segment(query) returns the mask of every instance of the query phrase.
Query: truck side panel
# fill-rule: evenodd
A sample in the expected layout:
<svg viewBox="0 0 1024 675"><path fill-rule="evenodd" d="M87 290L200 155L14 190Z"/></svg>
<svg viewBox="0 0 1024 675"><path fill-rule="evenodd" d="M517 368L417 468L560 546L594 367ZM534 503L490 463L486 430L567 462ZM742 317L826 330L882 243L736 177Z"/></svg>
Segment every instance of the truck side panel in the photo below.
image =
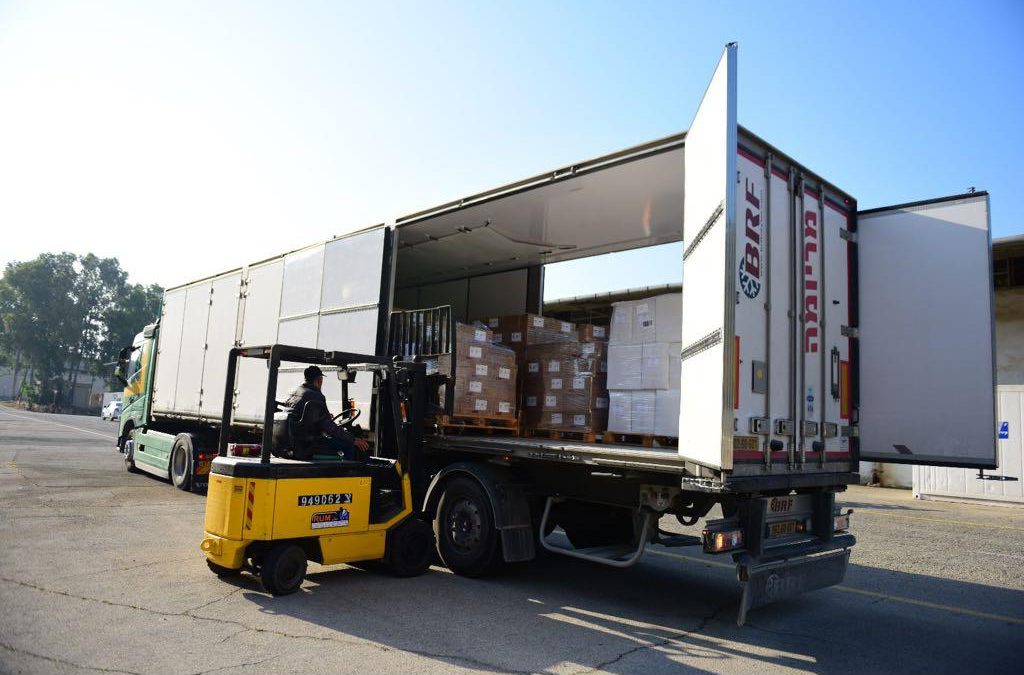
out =
<svg viewBox="0 0 1024 675"><path fill-rule="evenodd" d="M214 279L212 285L202 380L200 413L204 417L215 419L219 418L222 412L222 397L229 350L235 345L238 331L238 317L242 272L240 271Z"/></svg>
<svg viewBox="0 0 1024 675"><path fill-rule="evenodd" d="M174 410L178 371L178 359L180 354L187 288L170 289L165 293L160 323L160 333L156 361L152 409L154 413Z"/></svg>

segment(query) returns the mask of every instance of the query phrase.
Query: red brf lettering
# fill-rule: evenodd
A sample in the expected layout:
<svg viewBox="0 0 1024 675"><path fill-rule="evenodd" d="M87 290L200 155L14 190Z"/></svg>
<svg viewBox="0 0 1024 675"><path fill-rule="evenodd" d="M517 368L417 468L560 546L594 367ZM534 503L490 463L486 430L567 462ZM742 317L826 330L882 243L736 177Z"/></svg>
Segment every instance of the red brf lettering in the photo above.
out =
<svg viewBox="0 0 1024 675"><path fill-rule="evenodd" d="M804 314L805 324L804 347L805 353L817 353L819 348L819 332L817 311L819 307L818 291L818 281L814 278L817 249L817 212L807 210L804 217L804 235L805 239L803 248L804 268Z"/></svg>

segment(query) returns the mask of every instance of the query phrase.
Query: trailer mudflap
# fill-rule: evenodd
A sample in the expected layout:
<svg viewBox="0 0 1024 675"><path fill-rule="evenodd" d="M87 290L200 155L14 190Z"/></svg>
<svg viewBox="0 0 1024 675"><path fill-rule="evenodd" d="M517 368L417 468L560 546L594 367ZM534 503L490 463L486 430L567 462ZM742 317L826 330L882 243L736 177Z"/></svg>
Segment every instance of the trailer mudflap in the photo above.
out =
<svg viewBox="0 0 1024 675"><path fill-rule="evenodd" d="M737 626L743 626L750 610L778 601L787 599L806 592L838 584L844 580L851 550L845 548L837 551L794 559L780 560L758 565L739 564L738 571L740 580L743 585L743 594L737 618Z"/></svg>

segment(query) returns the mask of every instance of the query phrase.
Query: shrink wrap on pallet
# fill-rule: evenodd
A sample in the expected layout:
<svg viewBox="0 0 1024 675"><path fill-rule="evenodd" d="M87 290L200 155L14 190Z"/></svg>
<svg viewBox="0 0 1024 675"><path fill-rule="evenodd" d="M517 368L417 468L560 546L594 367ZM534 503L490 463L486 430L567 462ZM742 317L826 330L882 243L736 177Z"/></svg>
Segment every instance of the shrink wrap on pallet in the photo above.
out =
<svg viewBox="0 0 1024 675"><path fill-rule="evenodd" d="M454 376L453 415L458 416L515 420L517 416L516 392L517 372L515 352L511 349L493 342L493 335L489 328L477 325L456 324L454 346L455 369ZM442 355L436 359L436 370L446 374L451 372L452 356Z"/></svg>
<svg viewBox="0 0 1024 675"><path fill-rule="evenodd" d="M624 434L654 434L657 392L653 390L629 390L627 391L609 391L609 414L608 431Z"/></svg>
<svg viewBox="0 0 1024 675"><path fill-rule="evenodd" d="M493 340L512 348L520 358L530 346L544 344L573 342L577 340L576 324L534 314L525 314L490 318L486 324L493 332Z"/></svg>
<svg viewBox="0 0 1024 675"><path fill-rule="evenodd" d="M522 367L521 384L521 399L524 426L528 428L590 433L603 431L607 422L608 399L607 388L607 361L606 344L602 342L575 342L535 345L528 347Z"/></svg>

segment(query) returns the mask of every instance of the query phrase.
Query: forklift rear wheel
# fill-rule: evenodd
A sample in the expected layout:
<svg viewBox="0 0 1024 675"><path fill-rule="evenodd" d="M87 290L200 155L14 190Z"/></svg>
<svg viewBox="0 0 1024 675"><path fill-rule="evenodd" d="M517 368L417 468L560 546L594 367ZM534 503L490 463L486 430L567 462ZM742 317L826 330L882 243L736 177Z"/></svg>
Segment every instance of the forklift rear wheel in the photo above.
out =
<svg viewBox="0 0 1024 675"><path fill-rule="evenodd" d="M219 577L235 576L240 574L241 570L229 568L219 565L207 559L207 564L210 570Z"/></svg>
<svg viewBox="0 0 1024 675"><path fill-rule="evenodd" d="M425 572L433 562L435 542L434 534L430 526L421 519L414 517L407 520L390 532L384 563L394 575L401 577L417 576Z"/></svg>
<svg viewBox="0 0 1024 675"><path fill-rule="evenodd" d="M175 487L181 490L189 490L191 483L192 466L191 468L193 450L192 439L188 434L178 434L172 447L170 466L170 478Z"/></svg>
<svg viewBox="0 0 1024 675"><path fill-rule="evenodd" d="M497 566L501 557L501 548L488 497L481 486L471 478L455 477L446 484L437 510L434 526L437 537L437 547L444 564L455 573L463 576L478 577L492 572Z"/></svg>
<svg viewBox="0 0 1024 675"><path fill-rule="evenodd" d="M298 590L304 578L307 567L307 560L305 551L299 546L294 544L278 544L267 553L263 560L260 571L260 576L263 587L270 593L276 596L289 594Z"/></svg>

